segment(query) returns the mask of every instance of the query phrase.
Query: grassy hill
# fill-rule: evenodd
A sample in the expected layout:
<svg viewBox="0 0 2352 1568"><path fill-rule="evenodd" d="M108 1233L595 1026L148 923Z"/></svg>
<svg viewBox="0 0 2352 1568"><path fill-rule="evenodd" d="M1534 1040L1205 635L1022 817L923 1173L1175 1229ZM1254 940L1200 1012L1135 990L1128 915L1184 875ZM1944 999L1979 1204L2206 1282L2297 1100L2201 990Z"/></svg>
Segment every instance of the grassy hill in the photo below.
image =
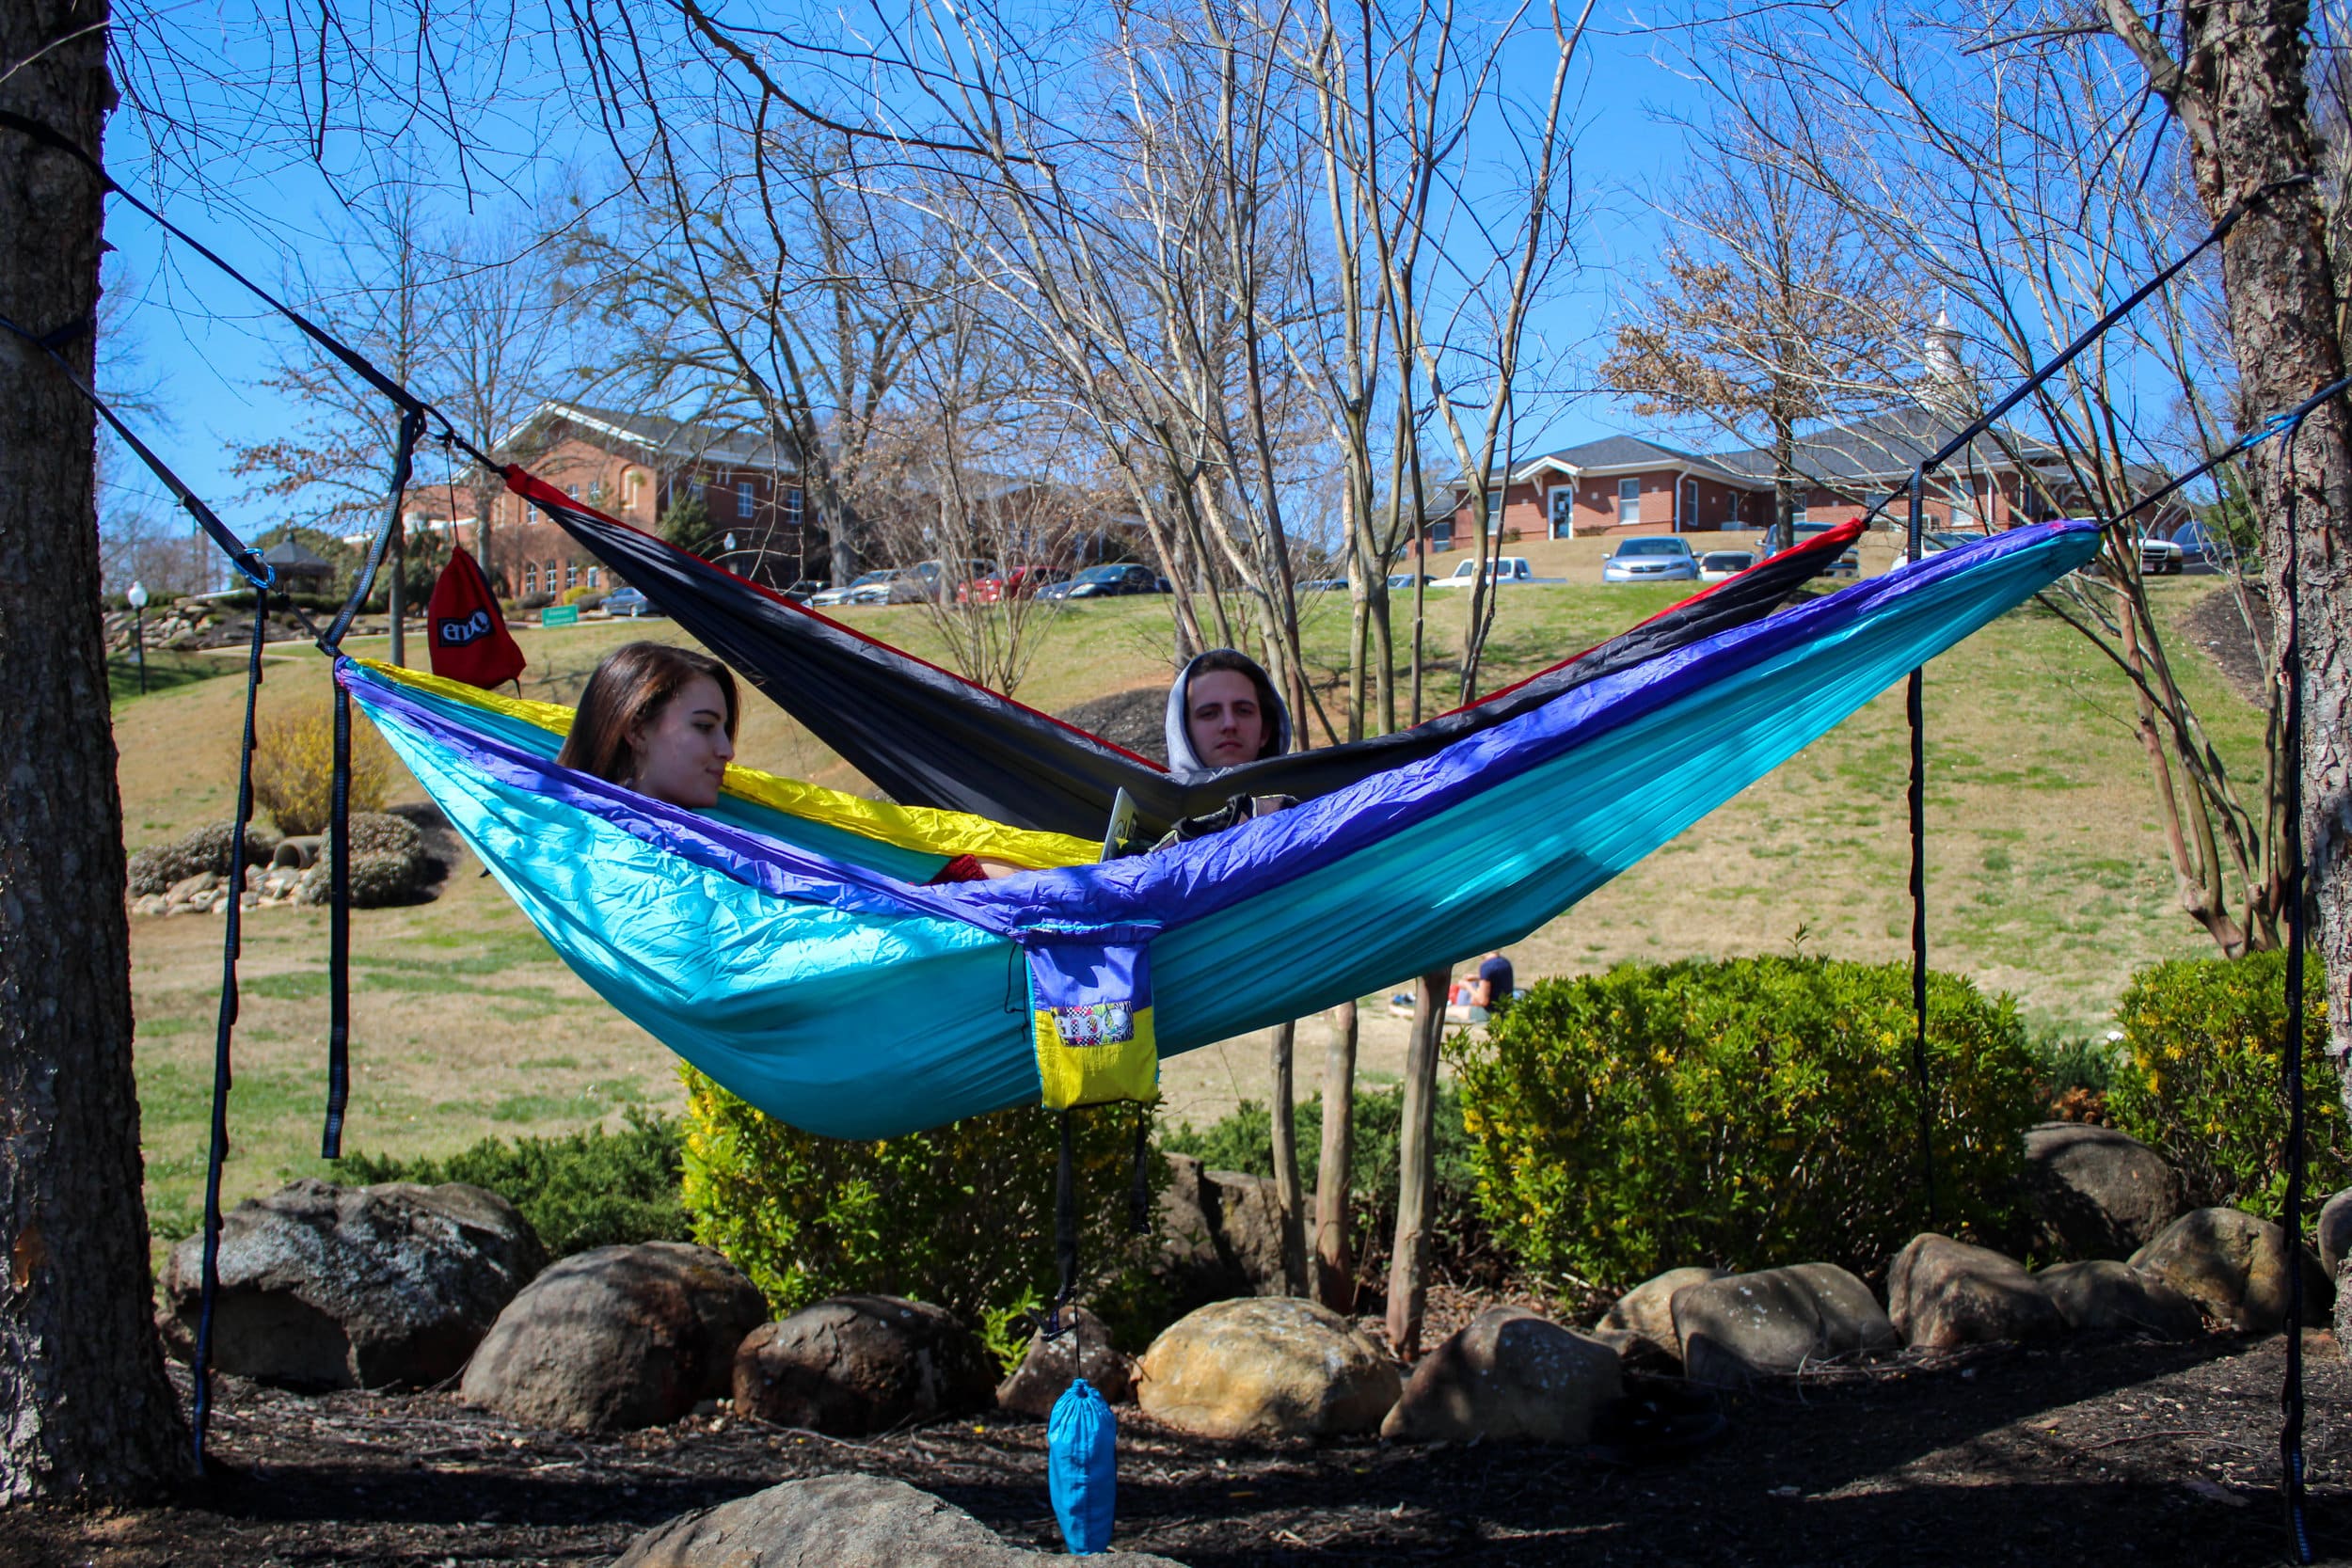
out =
<svg viewBox="0 0 2352 1568"><path fill-rule="evenodd" d="M2016 994L2041 1028L2097 1032L2132 969L2157 958L2210 950L2177 907L2125 684L2098 653L2048 614L2029 607L2004 618L1929 669L1930 933L1936 964ZM554 1132L679 1099L670 1055L592 996L469 857L434 904L355 915L354 1090L346 1147L393 1154L446 1153L490 1132ZM1620 960L1787 950L1887 960L1908 953L1905 732L1899 686L1644 863L1513 949L1522 979L1600 969ZM323 911L264 910L249 919L227 1193L230 1202L326 1167L315 1159L324 1085L326 921ZM133 921L138 1062L151 1210L166 1239L195 1227L220 962L218 923L194 916ZM230 814L243 681L197 680L116 705L127 841L135 849ZM1021 699L1050 711L1169 678L1170 642L1165 600L1074 604L1054 622ZM1493 644L1490 689L1637 621L1676 597L1671 589L1572 587L1508 591ZM602 653L634 636L682 639L666 621L516 631L529 659L525 694L570 702ZM771 704L751 695L739 752L745 764L855 790L865 782ZM1258 1047L1242 1041L1168 1063L1167 1088L1175 1112L1200 1121L1263 1084ZM2185 684L2232 766L2252 775L2261 720L2179 636ZM263 710L326 704L326 668L309 649L273 649ZM1347 623L1343 594L1309 600L1307 633L1337 709ZM860 627L932 657L943 650L919 607L851 612ZM1401 1053L1401 1024L1368 1022L1365 1076L1388 1076ZM1431 595L1432 661L1454 648L1461 604ZM2159 585L2160 607L2174 623L2216 584L2196 578ZM1451 673L1432 675L1430 712L1454 704ZM1302 1035L1305 1087L1319 1069L1319 1033Z"/></svg>

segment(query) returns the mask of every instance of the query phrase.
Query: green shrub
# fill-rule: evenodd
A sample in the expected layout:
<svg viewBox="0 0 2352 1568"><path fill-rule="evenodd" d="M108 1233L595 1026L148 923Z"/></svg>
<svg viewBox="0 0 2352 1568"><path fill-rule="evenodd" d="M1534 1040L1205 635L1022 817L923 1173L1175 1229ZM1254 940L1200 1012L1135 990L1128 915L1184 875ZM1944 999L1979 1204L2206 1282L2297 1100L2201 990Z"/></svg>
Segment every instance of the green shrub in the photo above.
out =
<svg viewBox="0 0 2352 1568"><path fill-rule="evenodd" d="M561 1137L487 1138L445 1160L405 1160L354 1153L341 1163L346 1179L360 1181L469 1182L497 1192L517 1207L553 1258L605 1245L660 1240L687 1241L691 1231L679 1194L681 1172L680 1132L675 1120L631 1106L624 1128L612 1134L597 1127Z"/></svg>
<svg viewBox="0 0 2352 1568"><path fill-rule="evenodd" d="M236 837L233 822L223 821L199 828L168 844L145 847L129 856L127 865L127 889L134 896L166 893L176 882L207 873L227 876ZM259 823L248 823L245 834L246 864L266 866L279 841L279 835Z"/></svg>
<svg viewBox="0 0 2352 1568"><path fill-rule="evenodd" d="M1543 1280L1621 1289L1666 1267L1696 1263L1749 1268L1827 1260L1869 1275L1930 1220L1917 1148L1909 970L1801 957L1621 966L1601 976L1539 983L1477 1043L1461 1035L1452 1043L1483 1206L1496 1238ZM1997 1242L2013 1227L2024 1130L2041 1117L2034 1059L2010 1000L1983 998L1964 978L1931 975L1929 1047L1940 1228Z"/></svg>
<svg viewBox="0 0 2352 1568"><path fill-rule="evenodd" d="M2182 1175L2185 1197L2194 1206L2231 1204L2275 1218L2282 1212L2285 1184L2283 1151L2289 1116L2279 1052L2285 1034L2285 954L2273 952L2229 959L2185 959L2158 963L2137 974L2117 1008L2126 1056L2109 1091L2108 1113L2115 1125L2161 1151ZM2326 1003L2322 966L2307 960L2302 1068L2307 1109L2310 1208L2313 1212L2352 1175L2352 1153L2336 1075L2325 1055Z"/></svg>
<svg viewBox="0 0 2352 1568"><path fill-rule="evenodd" d="M779 1314L847 1291L881 1291L935 1303L976 1325L1018 1305L1026 1292L1050 1302L1058 1285L1053 1236L1058 1131L1056 1116L1035 1107L1001 1112L889 1140L837 1140L802 1132L769 1117L687 1068L688 1102L683 1196L696 1239L722 1251L745 1272ZM1102 1297L1144 1259L1151 1239L1128 1235L1136 1107L1122 1105L1077 1111L1073 1117L1082 1290L1108 1318ZM1153 1160L1146 1171L1155 1189L1165 1185L1165 1163Z"/></svg>
<svg viewBox="0 0 2352 1568"><path fill-rule="evenodd" d="M2075 1089L2102 1095L2110 1089L2123 1050L2114 1041L2052 1033L2036 1039L2033 1049L2047 1097L2053 1100Z"/></svg>

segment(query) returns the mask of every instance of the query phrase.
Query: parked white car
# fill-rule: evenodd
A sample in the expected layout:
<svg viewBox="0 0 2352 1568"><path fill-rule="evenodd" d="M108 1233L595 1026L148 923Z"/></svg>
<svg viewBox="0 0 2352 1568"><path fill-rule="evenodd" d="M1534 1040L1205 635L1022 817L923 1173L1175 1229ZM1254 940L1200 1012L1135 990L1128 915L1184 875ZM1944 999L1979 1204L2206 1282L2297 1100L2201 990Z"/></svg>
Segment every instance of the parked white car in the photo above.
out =
<svg viewBox="0 0 2352 1568"><path fill-rule="evenodd" d="M2185 570L2186 555L2183 544L2151 534L2141 536L2137 543L2142 576L2177 575Z"/></svg>
<svg viewBox="0 0 2352 1568"><path fill-rule="evenodd" d="M888 603L891 583L906 573L906 568L882 568L861 574L846 585L827 589L810 595L807 602L814 607L834 607L855 603Z"/></svg>
<svg viewBox="0 0 2352 1568"><path fill-rule="evenodd" d="M1495 559L1489 581L1497 586L1508 583L1526 585L1562 583L1565 578L1540 578L1534 575L1526 557L1505 556ZM1474 557L1458 562L1454 573L1446 577L1433 578L1426 586L1431 590L1468 587L1479 578L1482 562Z"/></svg>
<svg viewBox="0 0 2352 1568"><path fill-rule="evenodd" d="M1698 562L1698 580L1705 582L1723 581L1748 570L1755 565L1757 558L1753 550L1739 549L1735 550L1712 550L1700 557Z"/></svg>
<svg viewBox="0 0 2352 1568"><path fill-rule="evenodd" d="M1674 535L1647 535L1623 539L1602 564L1602 580L1607 583L1695 580L1699 578L1699 563L1685 538Z"/></svg>

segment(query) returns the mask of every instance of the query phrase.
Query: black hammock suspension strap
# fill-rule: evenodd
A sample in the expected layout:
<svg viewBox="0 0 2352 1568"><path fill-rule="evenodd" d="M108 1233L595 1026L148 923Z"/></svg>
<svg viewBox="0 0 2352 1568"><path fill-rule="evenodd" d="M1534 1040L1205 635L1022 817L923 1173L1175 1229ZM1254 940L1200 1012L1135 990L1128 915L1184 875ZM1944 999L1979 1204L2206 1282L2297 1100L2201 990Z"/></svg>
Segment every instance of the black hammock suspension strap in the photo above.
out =
<svg viewBox="0 0 2352 1568"><path fill-rule="evenodd" d="M226 904L222 989L218 1014L203 1217L200 1300L193 1373L194 1391L192 1438L196 1469L203 1473L207 1433L212 1404L209 1378L214 1318L218 1286L218 1249L221 1227L220 1196L224 1164L228 1153L227 1102L231 1085L231 1039L239 1009L238 966L246 864L246 838L253 808L252 760L255 745L258 689L262 681L267 607L265 593L258 596L249 653L237 799L230 857L229 897Z"/></svg>
<svg viewBox="0 0 2352 1568"><path fill-rule="evenodd" d="M352 715L349 694L339 680L333 683L333 768L330 800L329 847L329 1032L326 1101L322 1138L322 1158L339 1160L349 1086L350 835L349 814ZM332 658L339 652L342 639L372 590L390 537L399 523L423 420L420 410L403 408L396 436L386 517L376 534L357 582L322 644Z"/></svg>
<svg viewBox="0 0 2352 1568"><path fill-rule="evenodd" d="M1913 1066L1918 1097L1917 1134L1929 1230L1938 1229L1939 1220L1932 1134L1934 1113L1927 1040L1929 958L1925 911L1926 873L1924 702L1924 668L1915 666L1909 673L1906 686L1906 712L1909 731L1910 768L1907 796L1911 844L1910 892L1913 904L1912 940ZM1924 545L1923 496L1925 469L1915 469L1909 483L1907 559L1914 563L1922 559Z"/></svg>
<svg viewBox="0 0 2352 1568"><path fill-rule="evenodd" d="M1047 1314L1042 1331L1044 1338L1055 1339L1067 1330L1061 1314L1074 1300L1078 1262L1077 1219L1072 1110L1058 1111L1058 1147L1055 1207L1056 1253L1059 1278L1057 1295Z"/></svg>

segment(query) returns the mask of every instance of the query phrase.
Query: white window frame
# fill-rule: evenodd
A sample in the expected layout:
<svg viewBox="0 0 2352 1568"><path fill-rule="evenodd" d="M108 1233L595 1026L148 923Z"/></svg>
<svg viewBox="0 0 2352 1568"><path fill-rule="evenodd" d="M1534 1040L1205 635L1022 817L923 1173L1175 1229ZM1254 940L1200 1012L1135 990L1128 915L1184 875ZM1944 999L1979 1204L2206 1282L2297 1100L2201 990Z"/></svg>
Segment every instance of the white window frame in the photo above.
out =
<svg viewBox="0 0 2352 1568"><path fill-rule="evenodd" d="M1639 475L1629 475L1618 478L1615 500L1615 526L1628 526L1629 522L1638 525L1641 519L1641 481ZM1628 517L1627 505L1629 499L1632 504L1631 516Z"/></svg>
<svg viewBox="0 0 2352 1568"><path fill-rule="evenodd" d="M748 520L755 515L755 482L748 478L739 478L735 483L738 519Z"/></svg>
<svg viewBox="0 0 2352 1568"><path fill-rule="evenodd" d="M1548 533L1550 538L1576 538L1574 516L1576 491L1573 483L1550 486L1547 496L1548 515ZM1563 533L1560 529L1565 521L1566 532ZM1565 496L1565 507L1561 505Z"/></svg>

